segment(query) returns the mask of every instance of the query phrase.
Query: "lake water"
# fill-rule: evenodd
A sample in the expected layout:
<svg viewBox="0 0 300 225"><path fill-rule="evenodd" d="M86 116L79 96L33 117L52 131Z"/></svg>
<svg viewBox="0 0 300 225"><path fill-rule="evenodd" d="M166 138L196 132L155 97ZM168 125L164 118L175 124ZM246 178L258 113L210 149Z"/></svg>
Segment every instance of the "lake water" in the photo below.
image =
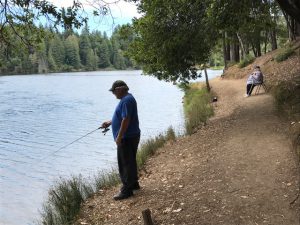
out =
<svg viewBox="0 0 300 225"><path fill-rule="evenodd" d="M182 92L176 86L148 76L141 76L141 71L111 71L107 72L96 72L66 73L43 75L5 76L0 77L0 214L0 225L13 225L34 224L35 220L39 218L39 210L46 199L48 189L60 177L67 178L73 175L81 174L85 177L94 176L98 171L109 170L116 165L116 153L111 131L104 136L100 131L95 132L65 148L57 151L63 146L99 127L103 121L110 119L118 100L108 91L113 81L121 79L127 82L131 92L137 100L142 134L142 141L166 131L169 126L173 126L177 132L181 132L183 128ZM210 79L220 75L221 71L208 71Z"/></svg>

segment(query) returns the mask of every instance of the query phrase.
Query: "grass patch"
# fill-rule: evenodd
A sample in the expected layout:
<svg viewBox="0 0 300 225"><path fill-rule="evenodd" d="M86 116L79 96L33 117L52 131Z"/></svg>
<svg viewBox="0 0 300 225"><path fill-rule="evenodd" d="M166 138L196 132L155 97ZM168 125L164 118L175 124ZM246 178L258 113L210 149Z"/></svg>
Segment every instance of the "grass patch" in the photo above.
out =
<svg viewBox="0 0 300 225"><path fill-rule="evenodd" d="M41 214L41 222L38 224L49 225L58 225L73 224L80 210L82 203L88 198L95 194L98 190L111 187L116 185L120 183L119 174L114 169L109 172L100 172L96 175L93 183L83 179L81 175L77 177L73 176L72 178L68 179L59 179L53 187L49 191L48 196L48 200L44 203L43 208Z"/></svg>
<svg viewBox="0 0 300 225"><path fill-rule="evenodd" d="M118 185L120 182L119 174L115 168L110 171L106 172L103 171L98 173L94 178L93 182L89 182L87 179L83 179L81 175L77 177L74 176L70 179L61 179L49 190L48 199L44 204L41 214L41 222L37 223L44 225L68 225L74 223L79 212L82 204L86 199L90 197L98 191L102 189L110 188L110 187ZM176 135L173 128L170 126L166 132L141 144L140 148L137 154L137 159L138 169L142 168L149 156L153 155L157 149L163 146L168 141L172 140L172 141L176 140Z"/></svg>
<svg viewBox="0 0 300 225"><path fill-rule="evenodd" d="M290 128L290 137L293 143L293 147L296 151L299 157L299 162L300 160L300 104L300 75L291 81L284 81L279 84L272 89L272 93L274 96L275 101L275 105L279 114L284 117L291 121Z"/></svg>
<svg viewBox="0 0 300 225"><path fill-rule="evenodd" d="M279 51L279 52L274 58L276 62L280 62L284 61L290 57L294 52L293 48L290 46L288 46L284 48Z"/></svg>
<svg viewBox="0 0 300 225"><path fill-rule="evenodd" d="M243 68L252 63L253 63L253 62L255 59L255 57L248 55L238 63L238 67L241 68Z"/></svg>
<svg viewBox="0 0 300 225"><path fill-rule="evenodd" d="M214 70L223 70L224 69L224 65L220 65L222 66L215 66L209 67L209 69Z"/></svg>
<svg viewBox="0 0 300 225"><path fill-rule="evenodd" d="M165 134L161 134L154 138L149 139L145 142L141 144L141 146L137 154L137 164L139 169L141 169L144 165L147 159L148 158L154 154L156 150L160 148L168 141L172 141L176 140L176 135L173 128L171 127L169 127Z"/></svg>
<svg viewBox="0 0 300 225"><path fill-rule="evenodd" d="M107 172L103 171L98 173L98 175L96 175L94 180L95 192L100 191L98 190L109 188L115 186L117 186L120 182L120 178L117 169L111 169L111 171Z"/></svg>
<svg viewBox="0 0 300 225"><path fill-rule="evenodd" d="M185 90L184 105L184 109L186 121L185 124L186 132L189 136L190 135L195 132L195 131L200 125L205 124L208 118L213 115L213 109L210 103L212 98L212 97L211 93L207 92L207 90L203 88L201 89L194 87L190 87Z"/></svg>
<svg viewBox="0 0 300 225"><path fill-rule="evenodd" d="M61 178L54 187L51 188L49 192L48 201L44 204L42 214L41 212L42 218L42 224L45 225L71 224L74 220L75 216L79 213L81 203L87 198L91 196L94 192L92 186L85 181L84 181L81 176L78 177L73 177L69 180Z"/></svg>
<svg viewBox="0 0 300 225"><path fill-rule="evenodd" d="M284 81L280 83L275 87L273 87L272 92L274 96L275 100L275 105L279 113L286 116L288 119L293 120L299 120L300 118L300 76L295 79L296 80L290 81Z"/></svg>

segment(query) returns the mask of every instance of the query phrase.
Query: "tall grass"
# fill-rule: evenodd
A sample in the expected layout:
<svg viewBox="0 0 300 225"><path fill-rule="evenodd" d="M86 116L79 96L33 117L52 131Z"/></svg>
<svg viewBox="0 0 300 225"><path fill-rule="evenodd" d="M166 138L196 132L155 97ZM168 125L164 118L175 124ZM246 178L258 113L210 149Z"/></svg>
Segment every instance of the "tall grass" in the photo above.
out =
<svg viewBox="0 0 300 225"><path fill-rule="evenodd" d="M274 59L275 59L276 62L280 62L284 61L289 58L293 53L294 55L294 51L292 47L290 46L286 46L286 47L281 49L277 55L276 55Z"/></svg>
<svg viewBox="0 0 300 225"><path fill-rule="evenodd" d="M245 67L250 64L255 60L255 57L248 55L238 63L238 67L241 68Z"/></svg>
<svg viewBox="0 0 300 225"><path fill-rule="evenodd" d="M285 114L289 119L300 119L300 76L299 76L292 81L284 81L280 83L275 87L273 87L272 92L274 96L277 109L281 114Z"/></svg>
<svg viewBox="0 0 300 225"><path fill-rule="evenodd" d="M91 196L94 192L93 188L88 182L83 180L81 176L75 177L74 176L70 179L61 179L49 190L49 194L48 199L46 203L44 203L43 210L41 214L42 216L42 225L56 225L60 224L63 225L72 223L75 217L79 213L81 203L87 198Z"/></svg>
<svg viewBox="0 0 300 225"><path fill-rule="evenodd" d="M112 167L111 171L101 171L95 176L94 181L95 192L99 191L99 190L112 187L118 185L120 182L120 178L117 169L113 168Z"/></svg>
<svg viewBox="0 0 300 225"><path fill-rule="evenodd" d="M194 87L190 87L185 90L184 105L184 109L186 121L185 122L186 134L190 135L195 132L200 125L206 124L207 119L211 116L213 115L213 109L210 103L212 98L212 94L208 92L205 88L201 88L201 89Z"/></svg>
<svg viewBox="0 0 300 225"><path fill-rule="evenodd" d="M111 169L111 171L106 172L102 171L97 174L91 182L90 179L83 179L81 175L77 177L74 176L70 179L61 179L49 190L48 199L44 204L41 214L41 222L38 224L47 225L66 225L73 224L83 202L101 189L109 188L118 185L120 181L119 175L116 169ZM148 157L154 154L156 150L164 145L167 141L176 139L176 134L171 126L164 134L161 134L142 143L137 154L137 163L139 169L143 167Z"/></svg>
<svg viewBox="0 0 300 225"><path fill-rule="evenodd" d="M144 165L147 159L148 158L154 154L156 150L160 148L168 141L173 141L176 139L176 135L173 128L171 127L170 126L165 134L161 134L154 138L151 138L146 141L141 145L140 149L137 154L137 164L139 169L141 169Z"/></svg>
<svg viewBox="0 0 300 225"><path fill-rule="evenodd" d="M274 96L275 101L275 105L280 115L285 117L292 122L290 128L290 137L292 141L294 148L298 154L300 162L300 123L299 125L300 117L300 75L296 77L291 81L284 81L279 84L272 89L272 93Z"/></svg>

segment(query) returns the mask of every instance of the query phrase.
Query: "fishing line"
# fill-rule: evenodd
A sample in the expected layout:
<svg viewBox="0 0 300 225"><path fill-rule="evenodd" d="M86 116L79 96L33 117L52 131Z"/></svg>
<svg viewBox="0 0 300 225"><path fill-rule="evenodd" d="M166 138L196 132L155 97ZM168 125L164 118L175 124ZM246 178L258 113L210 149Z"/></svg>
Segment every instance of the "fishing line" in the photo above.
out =
<svg viewBox="0 0 300 225"><path fill-rule="evenodd" d="M41 160L38 162L41 162L45 159L55 154L65 148L66 148L76 142L93 133L100 129L104 129L103 130L102 132L105 136L106 134L110 129L106 127L106 128L101 126L99 127L94 130L93 130L86 134L67 144L52 152L48 155L38 160Z"/></svg>

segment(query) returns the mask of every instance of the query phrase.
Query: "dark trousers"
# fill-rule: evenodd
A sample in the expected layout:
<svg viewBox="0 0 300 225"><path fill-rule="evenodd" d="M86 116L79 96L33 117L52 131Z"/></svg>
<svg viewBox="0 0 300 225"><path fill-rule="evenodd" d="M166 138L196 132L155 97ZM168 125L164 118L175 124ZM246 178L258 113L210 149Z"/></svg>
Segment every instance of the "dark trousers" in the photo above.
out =
<svg viewBox="0 0 300 225"><path fill-rule="evenodd" d="M254 84L247 84L247 92L245 92L249 95L251 95L251 94L253 90L256 85Z"/></svg>
<svg viewBox="0 0 300 225"><path fill-rule="evenodd" d="M126 193L131 193L133 189L133 188L138 182L137 166L136 157L138 146L140 140L140 136L135 137L123 139L121 144L117 148L117 154L118 162L119 174L123 185L121 189L121 192Z"/></svg>

